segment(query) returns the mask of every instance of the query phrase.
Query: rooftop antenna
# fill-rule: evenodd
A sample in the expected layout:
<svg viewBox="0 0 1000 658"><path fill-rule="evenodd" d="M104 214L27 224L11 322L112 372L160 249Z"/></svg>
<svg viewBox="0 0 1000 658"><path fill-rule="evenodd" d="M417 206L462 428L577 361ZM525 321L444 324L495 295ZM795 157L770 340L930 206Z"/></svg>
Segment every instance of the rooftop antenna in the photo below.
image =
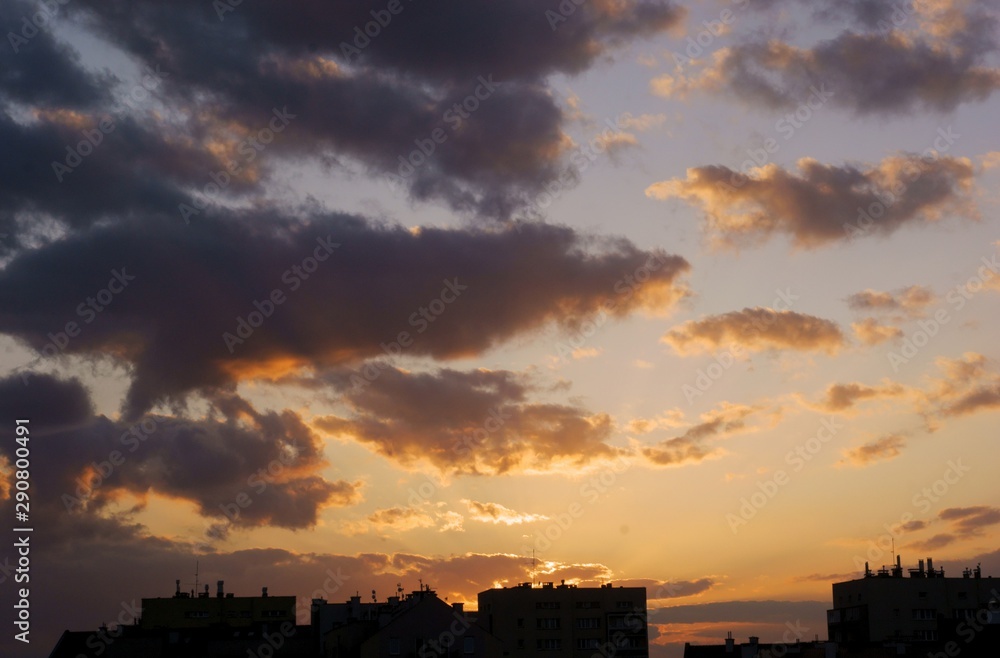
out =
<svg viewBox="0 0 1000 658"><path fill-rule="evenodd" d="M892 563L895 564L896 558L895 559L894 540L894 536L891 541L892 541Z"/></svg>
<svg viewBox="0 0 1000 658"><path fill-rule="evenodd" d="M532 581L534 582L535 581L536 571L536 563L535 550L533 547L532 552Z"/></svg>
<svg viewBox="0 0 1000 658"><path fill-rule="evenodd" d="M195 585L195 591L196 593L199 589L199 562L197 559L196 561Z"/></svg>
<svg viewBox="0 0 1000 658"><path fill-rule="evenodd" d="M423 584L422 579L418 579L419 585L419 591L421 591L422 592L424 588Z"/></svg>

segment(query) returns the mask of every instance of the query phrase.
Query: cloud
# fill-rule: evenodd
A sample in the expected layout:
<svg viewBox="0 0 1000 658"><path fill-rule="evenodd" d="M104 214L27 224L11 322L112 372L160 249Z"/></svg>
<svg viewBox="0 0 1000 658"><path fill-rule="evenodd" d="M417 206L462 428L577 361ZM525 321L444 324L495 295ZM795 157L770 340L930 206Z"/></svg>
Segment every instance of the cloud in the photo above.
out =
<svg viewBox="0 0 1000 658"><path fill-rule="evenodd" d="M645 587L647 594L647 599L651 605L658 600L666 600L700 595L718 584L715 578L704 577L693 580L677 580L661 581L649 579L636 579L616 580L614 584L626 587Z"/></svg>
<svg viewBox="0 0 1000 658"><path fill-rule="evenodd" d="M76 379L61 379L55 376L46 374L36 374L26 380L14 375L0 379L0 417L8 419L26 418L31 420L31 429L33 434L50 432L54 429L63 429L82 424L90 420L94 411L88 390ZM30 389L25 385L30 382Z"/></svg>
<svg viewBox="0 0 1000 658"><path fill-rule="evenodd" d="M855 336L866 346L874 346L890 340L895 340L903 337L903 332L900 328L893 326L880 324L876 318L868 317L859 322L852 322L850 325Z"/></svg>
<svg viewBox="0 0 1000 658"><path fill-rule="evenodd" d="M640 309L663 311L688 293L678 279L690 266L682 258L640 249L621 239L586 238L567 228L536 224L500 231L428 228L415 231L369 223L347 216L314 215L293 219L263 211L247 211L224 219L200 221L197 226L152 221L97 227L16 257L0 274L0 329L41 352L69 321L77 322L81 333L67 342L64 354L91 357L107 355L128 367L133 378L124 407L132 417L163 401L182 398L190 392L262 376L274 377L303 366L357 365L381 354L405 332L407 355L451 359L480 354L516 336L555 322L568 330L599 314L618 319ZM637 293L624 297L615 290L616 281L652 261L660 263ZM134 279L108 302L91 311L86 302L108 286L116 271Z"/></svg>
<svg viewBox="0 0 1000 658"><path fill-rule="evenodd" d="M980 412L1000 409L1000 375L988 367L988 360L984 355L968 351L959 359L950 359L943 357L936 360L936 364L942 376L937 378L930 378L930 385L924 393L922 401L925 412L945 417L958 417Z"/></svg>
<svg viewBox="0 0 1000 658"><path fill-rule="evenodd" d="M325 415L314 420L315 426L330 434L354 438L387 458L408 467L427 462L445 473L500 474L534 469L549 470L564 464L578 466L619 456L623 451L608 444L613 428L611 417L572 406L528 401L528 394L536 388L530 379L509 371L483 369L467 372L445 369L430 373L407 372L385 364L372 381L354 379L349 370L329 373L326 380L335 392L340 393L353 412L350 416Z"/></svg>
<svg viewBox="0 0 1000 658"><path fill-rule="evenodd" d="M433 516L425 511L412 507L396 507L378 509L366 517L363 521L353 522L345 522L344 529L348 534L360 534L371 531L381 531L385 529L390 529L400 532L421 528L434 527L439 523Z"/></svg>
<svg viewBox="0 0 1000 658"><path fill-rule="evenodd" d="M835 37L803 49L776 39L766 40L758 39L719 49L693 74L678 72L661 76L651 82L652 92L669 97L683 97L693 92L726 92L755 105L774 110L784 110L805 107L810 113L827 102L861 116L870 115L894 116L918 111L949 112L963 104L988 100L1000 87L1000 70L990 65L986 55L997 47L995 17L978 14L968 29L930 36L899 31L859 33L846 29ZM816 102L817 89L829 96Z"/></svg>
<svg viewBox="0 0 1000 658"><path fill-rule="evenodd" d="M907 318L923 317L925 309L937 299L932 290L924 286L914 285L894 292L883 292L869 289L850 295L847 300L850 309L868 313L893 312L900 312Z"/></svg>
<svg viewBox="0 0 1000 658"><path fill-rule="evenodd" d="M725 166L718 165L689 168L685 179L673 179L659 182L647 187L646 196L661 200L678 198L702 208L704 229L713 242L721 246L738 247L761 243L779 234L788 235L797 248L813 248L866 235L890 235L904 226L932 223L953 216L978 218L971 200L975 170L968 159L943 156L928 159L914 154L888 156L877 164L865 167L823 164L811 158L799 159L795 173L773 163L752 169L747 176Z"/></svg>
<svg viewBox="0 0 1000 658"><path fill-rule="evenodd" d="M984 529L1000 524L1000 508L984 505L947 508L938 512L938 519L949 524L949 530L935 535L929 539L911 544L912 547L922 550L933 550L951 545L965 539L973 537L980 537L984 535Z"/></svg>
<svg viewBox="0 0 1000 658"><path fill-rule="evenodd" d="M959 538L951 533L939 533L925 540L917 541L907 545L916 550L922 550L931 551L943 548L956 542Z"/></svg>
<svg viewBox="0 0 1000 658"><path fill-rule="evenodd" d="M685 624L712 622L739 622L746 621L779 623L783 625L790 619L799 619L809 616L813 616L825 620L825 614L830 602L816 601L768 601L727 601L698 604L686 604L660 608L650 612L650 623Z"/></svg>
<svg viewBox="0 0 1000 658"><path fill-rule="evenodd" d="M220 393L207 401L211 415L198 419L175 416L150 415L133 424L92 415L89 394L74 380L64 382L38 375L26 387L17 376L0 381L0 388L8 393L11 407L33 408L33 400L53 402L62 399L78 407L67 420L72 423L54 422L41 433L32 453L47 466L32 473L39 488L51 493L32 506L74 516L91 517L107 513L124 492L142 501L149 493L193 503L201 516L238 528L273 526L296 529L314 526L323 507L352 505L361 499L361 482L327 481L319 472L327 465L320 440L294 412L261 412L236 395ZM0 453L13 460L13 446L5 446Z"/></svg>
<svg viewBox="0 0 1000 658"><path fill-rule="evenodd" d="M642 448L642 454L652 464L658 466L680 466L722 456L724 452L722 448L707 445L712 441L722 439L739 433L759 430L764 427L773 426L783 413L781 408L768 409L762 405L743 405L724 403L720 408L704 413L700 417L701 422L689 428L681 435L661 441L654 445ZM748 423L749 419L759 415L766 417L761 424L755 425Z"/></svg>
<svg viewBox="0 0 1000 658"><path fill-rule="evenodd" d="M160 67L172 73L163 94L166 102L179 112L198 110L210 135L224 126L239 126L250 132L275 105L296 114L294 126L268 149L270 157L351 159L383 179L391 175L416 200L434 199L487 217L504 218L562 174L567 166L560 160L571 143L563 131L564 117L546 80L553 74L578 74L632 41L656 35L679 25L686 11L667 2L587 3L554 29L532 0L515 0L480 8L409 3L372 37L364 32L373 19L370 8L338 3L309 2L292 15L277 1L236 8L181 0L167 8L154 0L126 3L85 0L68 8L68 14L99 38L115 44L138 66ZM434 157L424 157L431 143Z"/></svg>
<svg viewBox="0 0 1000 658"><path fill-rule="evenodd" d="M544 515L518 512L498 503L473 501L463 498L462 502L466 504L469 510L471 519L486 523L510 525L529 523L549 519Z"/></svg>
<svg viewBox="0 0 1000 658"><path fill-rule="evenodd" d="M979 534L983 528L1000 523L1000 508L981 505L961 508L948 508L941 511L938 515L941 520L950 521L956 531L966 534Z"/></svg>
<svg viewBox="0 0 1000 658"><path fill-rule="evenodd" d="M670 330L660 340L669 345L682 357L723 349L735 344L754 352L773 350L818 351L834 354L844 345L844 336L835 322L792 311L777 311L769 308L755 307L718 315L707 316L695 321L688 321Z"/></svg>
<svg viewBox="0 0 1000 658"><path fill-rule="evenodd" d="M832 384L827 389L823 400L814 406L822 411L833 412L842 412L850 410L860 401L865 400L882 399L899 397L905 393L905 389L897 383L885 380L883 385L873 387L855 382L844 384Z"/></svg>
<svg viewBox="0 0 1000 658"><path fill-rule="evenodd" d="M844 451L846 461L854 466L862 467L870 465L877 461L884 461L893 459L899 456L906 443L905 437L893 433L855 448Z"/></svg>

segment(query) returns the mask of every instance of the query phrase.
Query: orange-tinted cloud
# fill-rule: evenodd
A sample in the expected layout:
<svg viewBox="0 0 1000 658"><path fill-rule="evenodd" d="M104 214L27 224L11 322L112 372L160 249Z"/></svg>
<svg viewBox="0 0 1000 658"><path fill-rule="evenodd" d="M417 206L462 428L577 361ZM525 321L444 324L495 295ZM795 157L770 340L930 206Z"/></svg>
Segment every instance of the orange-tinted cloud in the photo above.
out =
<svg viewBox="0 0 1000 658"><path fill-rule="evenodd" d="M466 499L462 501L467 505L470 514L469 518L473 520L488 523L509 525L529 523L549 519L544 515L519 512L497 503L489 502L482 502Z"/></svg>
<svg viewBox="0 0 1000 658"><path fill-rule="evenodd" d="M903 337L903 331L899 328L894 326L881 324L876 318L869 317L857 322L852 322L851 327L856 338L862 343L867 346L874 346L890 340L898 339Z"/></svg>
<svg viewBox="0 0 1000 658"><path fill-rule="evenodd" d="M682 199L703 210L704 229L711 241L717 245L739 247L760 243L778 235L787 235L796 247L813 248L863 235L887 235L906 225L931 223L951 216L978 217L969 195L973 189L974 167L968 159L943 156L928 161L914 154L893 155L872 166L861 168L851 165L828 165L811 158L799 159L795 173L773 163L753 168L746 176L725 166L718 165L689 168L685 179L672 179L656 183L647 188L646 195L658 199Z"/></svg>
<svg viewBox="0 0 1000 658"><path fill-rule="evenodd" d="M875 440L858 447L844 451L846 462L854 466L865 467L875 462L889 460L899 456L906 443L905 437L897 434L893 434Z"/></svg>
<svg viewBox="0 0 1000 658"><path fill-rule="evenodd" d="M763 405L741 405L725 403L720 408L700 415L701 422L691 427L681 435L663 440L652 446L643 447L641 451L644 457L652 464L658 466L680 466L722 456L724 452L721 447L710 445L712 441L723 439L738 433L753 431L774 425L781 416L782 408L769 408ZM750 419L758 415L763 419L757 424L750 423Z"/></svg>
<svg viewBox="0 0 1000 658"><path fill-rule="evenodd" d="M845 339L839 327L834 322L794 311L778 311L768 308L754 307L686 322L670 330L661 339L682 356L686 356L719 350L737 344L751 351L782 350L836 352L843 346Z"/></svg>
<svg viewBox="0 0 1000 658"><path fill-rule="evenodd" d="M968 352L959 359L940 358L935 362L943 376L931 379L931 386L924 392L923 405L929 412L944 416L962 416L983 411L991 411L1000 409L1000 373L989 367L989 360L982 354Z"/></svg>
<svg viewBox="0 0 1000 658"><path fill-rule="evenodd" d="M904 317L923 317L925 308L936 300L933 291L925 286L914 285L894 292L886 292L869 289L850 295L847 300L848 306L852 309L868 313L879 312L901 312Z"/></svg>
<svg viewBox="0 0 1000 658"><path fill-rule="evenodd" d="M327 415L313 421L317 427L332 434L349 437L367 445L385 457L405 466L428 463L446 473L499 474L530 469L553 469L565 465L581 466L597 460L614 458L623 451L608 444L613 428L610 416L567 405L529 402L527 398L535 386L528 378L509 371L478 370L466 372L445 369L432 373L407 372L385 365L371 382L347 371L338 371L327 376L328 385L342 394L354 413L348 416Z"/></svg>
<svg viewBox="0 0 1000 658"><path fill-rule="evenodd" d="M905 388L896 383L886 380L882 386L868 386L855 382L843 384L833 384L828 387L822 401L814 406L822 411L833 412L843 412L852 409L859 401L892 398L899 397L905 393Z"/></svg>

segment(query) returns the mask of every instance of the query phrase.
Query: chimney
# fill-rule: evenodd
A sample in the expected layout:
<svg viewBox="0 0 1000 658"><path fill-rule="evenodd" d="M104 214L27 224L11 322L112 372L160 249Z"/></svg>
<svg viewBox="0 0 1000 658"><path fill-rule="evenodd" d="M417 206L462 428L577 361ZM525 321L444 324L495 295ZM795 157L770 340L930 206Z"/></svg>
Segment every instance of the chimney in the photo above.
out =
<svg viewBox="0 0 1000 658"><path fill-rule="evenodd" d="M934 577L935 575L933 567L933 563L932 558L928 557L927 560L927 566L928 576L930 577Z"/></svg>
<svg viewBox="0 0 1000 658"><path fill-rule="evenodd" d="M180 597L181 593L180 588L180 582L182 582L178 579L174 582L176 582L176 588L175 597Z"/></svg>
<svg viewBox="0 0 1000 658"><path fill-rule="evenodd" d="M224 598L224 581L220 579L217 583L217 598Z"/></svg>
<svg viewBox="0 0 1000 658"><path fill-rule="evenodd" d="M725 641L726 653L734 653L734 640L731 632L727 632L727 637Z"/></svg>
<svg viewBox="0 0 1000 658"><path fill-rule="evenodd" d="M925 572L924 569L924 562L923 558L918 560L918 565L919 573L923 576Z"/></svg>
<svg viewBox="0 0 1000 658"><path fill-rule="evenodd" d="M464 603L460 602L456 602L451 604L454 612L458 614L464 614Z"/></svg>
<svg viewBox="0 0 1000 658"><path fill-rule="evenodd" d="M751 646L755 646L759 644L759 637L755 636L750 636L749 638L749 642Z"/></svg>
<svg viewBox="0 0 1000 658"><path fill-rule="evenodd" d="M261 593L262 598L267 598L268 596L268 589L265 585L265 587L262 587L262 595Z"/></svg>

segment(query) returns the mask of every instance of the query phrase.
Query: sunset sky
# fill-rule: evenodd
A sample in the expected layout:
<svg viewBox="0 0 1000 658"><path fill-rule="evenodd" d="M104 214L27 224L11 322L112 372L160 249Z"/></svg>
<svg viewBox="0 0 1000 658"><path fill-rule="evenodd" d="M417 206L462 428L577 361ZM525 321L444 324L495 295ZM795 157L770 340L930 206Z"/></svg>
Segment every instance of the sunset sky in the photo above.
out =
<svg viewBox="0 0 1000 658"><path fill-rule="evenodd" d="M4 527L13 528L14 420L31 419L32 645L0 637L3 655L46 656L61 632L131 621L129 602L192 587L222 579L237 596L260 592L336 601L431 584L443 598L473 604L479 590L531 580L647 586L652 656L679 658L684 641L720 643L727 632L777 641L791 625L824 640L832 583L892 561L893 544L907 566L928 555L951 576L982 561L984 574L1000 577L996 428L1000 406L1000 196L1000 10L989 0L646 2L628 0L433 2L71 0L62 4L7 0L0 10L0 456ZM6 538L0 552L4 628L10 629L15 550Z"/></svg>

